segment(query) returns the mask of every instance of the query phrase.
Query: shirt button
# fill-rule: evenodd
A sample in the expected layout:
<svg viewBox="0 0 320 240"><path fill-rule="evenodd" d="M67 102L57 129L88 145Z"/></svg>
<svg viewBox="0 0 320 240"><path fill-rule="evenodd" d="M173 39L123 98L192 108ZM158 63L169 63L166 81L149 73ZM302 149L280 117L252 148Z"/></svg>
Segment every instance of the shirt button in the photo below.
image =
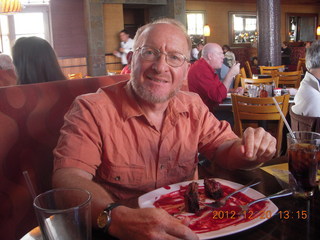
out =
<svg viewBox="0 0 320 240"><path fill-rule="evenodd" d="M165 166L161 164L160 167L160 169L164 169L165 167Z"/></svg>
<svg viewBox="0 0 320 240"><path fill-rule="evenodd" d="M120 176L116 176L114 179L117 181L121 180L120 179Z"/></svg>

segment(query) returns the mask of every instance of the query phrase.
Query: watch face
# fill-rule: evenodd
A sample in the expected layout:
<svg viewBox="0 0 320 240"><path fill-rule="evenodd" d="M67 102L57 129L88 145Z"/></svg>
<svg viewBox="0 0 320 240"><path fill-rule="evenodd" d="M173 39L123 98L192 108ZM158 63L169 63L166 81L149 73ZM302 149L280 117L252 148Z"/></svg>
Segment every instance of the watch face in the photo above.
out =
<svg viewBox="0 0 320 240"><path fill-rule="evenodd" d="M108 215L104 210L99 216L97 220L97 224L99 228L103 228L107 225L108 219Z"/></svg>

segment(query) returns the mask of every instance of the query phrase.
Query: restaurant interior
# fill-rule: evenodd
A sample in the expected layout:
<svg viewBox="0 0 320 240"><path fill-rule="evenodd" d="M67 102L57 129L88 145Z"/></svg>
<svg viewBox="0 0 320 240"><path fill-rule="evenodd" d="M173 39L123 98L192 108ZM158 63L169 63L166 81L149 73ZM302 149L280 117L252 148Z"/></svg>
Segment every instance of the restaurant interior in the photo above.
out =
<svg viewBox="0 0 320 240"><path fill-rule="evenodd" d="M231 117L230 123L237 135L242 136L244 127L262 125L280 140L277 146L276 164L280 163L277 169L268 168L237 172L237 176L211 165L206 170L207 160L202 161L199 170L199 175L223 178L245 184L250 178L259 177L265 182L254 189L268 196L284 187L278 181L286 161L287 135L288 131L286 124L290 125L293 130L320 131L318 118L302 118L291 111L294 95L306 71L305 63L306 45L320 38L320 0L142 0L21 0L19 4L6 9L7 0L0 0L0 52L12 56L12 47L18 37L37 36L49 41L54 50L61 68L68 80L35 84L19 85L0 85L0 238L8 240L22 239L24 240L39 239L35 228L38 224L32 204L33 198L23 172L27 172L36 194L51 189L52 164L53 160L52 151L57 143L64 116L72 102L78 95L94 92L101 87L130 79L130 74L120 75L123 66L120 59L112 53L119 48L119 34L122 29L126 29L132 39L139 27L155 19L162 17L175 18L184 24L195 46L198 41L230 46L241 69L240 73L236 76L234 86L247 88L250 79L266 76L270 85L275 84L274 88L289 88L288 92L280 92L273 102L271 98L262 103L258 97L247 100L237 96L231 95L215 109L220 118ZM221 234L227 239L318 239L320 235L319 225L320 221L320 196L318 187L314 198L307 200L293 200L286 197L275 201L280 213L275 217L259 221L260 226L240 233L233 231L231 237ZM291 50L289 65L281 65L281 44L285 40ZM241 110L261 114L261 118L249 114L245 117ZM272 67L271 71L264 73L262 66ZM188 90L188 84L186 79L182 90ZM305 211L308 215L306 220L300 214ZM243 102L250 109L243 110ZM215 238L214 234L202 239ZM259 104L265 107L250 107ZM101 235L92 238L101 240ZM204 31L205 26L209 28L209 32ZM267 127L266 120L272 120ZM290 77L286 72L294 72ZM259 121L254 124L251 120ZM272 186L265 183L271 182Z"/></svg>

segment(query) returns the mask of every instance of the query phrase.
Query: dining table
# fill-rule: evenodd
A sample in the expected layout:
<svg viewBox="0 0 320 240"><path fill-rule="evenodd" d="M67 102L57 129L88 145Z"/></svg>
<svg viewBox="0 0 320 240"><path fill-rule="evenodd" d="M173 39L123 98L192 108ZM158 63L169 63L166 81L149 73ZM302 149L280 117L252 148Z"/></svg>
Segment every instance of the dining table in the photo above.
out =
<svg viewBox="0 0 320 240"><path fill-rule="evenodd" d="M308 199L298 198L291 196L273 199L272 200L279 210L275 215L263 223L253 228L229 236L218 238L222 240L234 240L238 239L245 240L292 240L311 240L320 239L320 184L315 190L314 196ZM261 167L251 170L236 170L232 171L224 169L209 162L199 167L199 174L200 178L204 178L211 177L224 179L238 183L245 184L254 178L259 178L262 182L253 188L266 196L278 192L283 189L283 185L279 183L279 179L267 172ZM271 167L280 164L287 164L287 156L280 156L282 157L275 158L265 165Z"/></svg>
<svg viewBox="0 0 320 240"><path fill-rule="evenodd" d="M297 198L293 196L289 196L273 199L271 200L278 208L277 213L270 217L264 222L251 228L232 234L217 238L223 240L292 240L313 240L320 239L320 191L318 186L315 190L314 196L309 199ZM207 160L202 161L198 166L199 176L200 179L209 178L217 178L241 184L245 184L256 178L260 179L261 183L251 188L267 196L282 190L283 186L275 176L264 170L265 166L269 167L278 166L278 164L286 164L287 160L286 156L282 156L273 159L263 166L250 170L230 170L224 169ZM41 233L39 227L34 229L24 236L21 240L42 240ZM106 239L115 240L117 239L97 231L93 231L93 235L92 240L99 240ZM122 202L123 204L132 207L138 207L138 199L130 199Z"/></svg>

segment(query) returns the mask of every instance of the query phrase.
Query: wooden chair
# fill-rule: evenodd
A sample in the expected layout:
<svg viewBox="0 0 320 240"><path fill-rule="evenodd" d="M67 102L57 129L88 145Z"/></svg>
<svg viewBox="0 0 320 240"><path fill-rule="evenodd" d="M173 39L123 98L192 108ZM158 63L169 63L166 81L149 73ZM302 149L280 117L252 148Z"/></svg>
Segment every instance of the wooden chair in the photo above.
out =
<svg viewBox="0 0 320 240"><path fill-rule="evenodd" d="M283 72L278 72L278 70L276 74L279 78L279 83L278 83L282 88L285 84L286 87L290 86L289 87L299 88L301 80L301 71Z"/></svg>
<svg viewBox="0 0 320 240"><path fill-rule="evenodd" d="M241 77L246 78L247 77L246 72L243 66L241 69L240 67L240 71Z"/></svg>
<svg viewBox="0 0 320 240"><path fill-rule="evenodd" d="M261 120L266 121L273 120L277 122L277 127L275 132L269 131L275 136L277 140L276 152L276 156L279 156L281 148L283 131L283 127L284 123L271 97L263 98L252 98L234 94L231 94L232 100L232 109L234 117L234 130L236 134L240 137L242 137L244 129L243 126L246 122L247 123L257 122ZM286 116L288 112L289 95L275 97L284 115Z"/></svg>
<svg viewBox="0 0 320 240"><path fill-rule="evenodd" d="M259 86L261 85L259 84L264 84L271 85L274 81L276 89L278 86L279 77L275 77L259 79L245 78L241 77L241 87L245 88L247 84L253 84Z"/></svg>
<svg viewBox="0 0 320 240"><path fill-rule="evenodd" d="M265 75L273 75L272 71L277 70L280 72L280 71L285 69L285 65L281 65L279 66L260 66L260 74Z"/></svg>
<svg viewBox="0 0 320 240"><path fill-rule="evenodd" d="M234 88L240 87L241 79L241 74L237 74L235 77L234 84Z"/></svg>
<svg viewBox="0 0 320 240"><path fill-rule="evenodd" d="M250 61L246 61L245 64L245 68L247 75L248 76L246 77L253 78L253 76L250 63L248 62Z"/></svg>
<svg viewBox="0 0 320 240"><path fill-rule="evenodd" d="M76 73L68 74L68 79L78 79L83 78L83 75L80 71L79 73Z"/></svg>
<svg viewBox="0 0 320 240"><path fill-rule="evenodd" d="M300 71L303 73L307 72L306 71L305 58L299 58L297 66L297 69L295 70Z"/></svg>

